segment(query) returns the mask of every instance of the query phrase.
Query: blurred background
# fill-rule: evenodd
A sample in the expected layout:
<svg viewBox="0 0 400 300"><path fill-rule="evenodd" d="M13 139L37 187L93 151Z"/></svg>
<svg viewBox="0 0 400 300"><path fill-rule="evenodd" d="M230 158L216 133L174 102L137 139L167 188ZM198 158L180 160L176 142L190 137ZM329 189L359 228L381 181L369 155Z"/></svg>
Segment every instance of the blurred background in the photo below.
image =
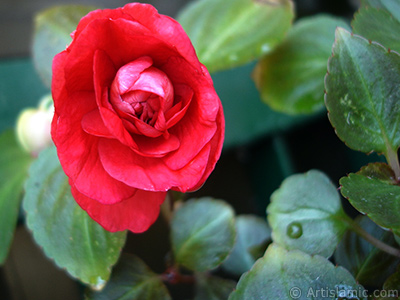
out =
<svg viewBox="0 0 400 300"><path fill-rule="evenodd" d="M340 177L364 164L366 159L350 150L337 138L324 113L290 130L265 135L253 141L225 149L215 171L202 189L190 196L211 196L231 202L237 212L265 215L265 208L270 195L280 184L283 179L293 173L304 172L314 168L326 172L336 184ZM48 90L43 85L35 72L29 56L33 33L33 19L35 14L41 10L59 4L78 4L91 5L101 8L112 8L122 6L130 1L115 0L0 0L0 131L12 125L21 107L34 106ZM31 235L23 225L23 217L21 217L9 256L4 266L0 268L0 300L69 300L82 299L82 286L68 276L63 270L59 270L42 252L33 241ZM149 231L141 235L129 235L127 244L124 251L138 254L156 271L160 271L165 259L165 252L159 251L155 255L150 249L168 249L168 233L161 219ZM297 18L318 13L328 13L343 17L350 21L358 6L358 0L296 0ZM191 0L154 0L145 2L154 5L160 13L175 17L180 8ZM224 78L225 74L218 74L220 80ZM12 101L14 109L8 106Z"/></svg>
<svg viewBox="0 0 400 300"><path fill-rule="evenodd" d="M0 0L0 57L6 57L25 56L29 54L33 29L33 17L36 12L54 5L63 4L78 4L91 5L106 8L113 8L125 5L130 1L118 0ZM339 15L351 17L351 13L358 4L358 0L296 0L297 12L298 17L305 15L313 14L317 12L330 12ZM181 7L190 2L190 0L153 0L151 1L137 1L149 3L155 6L160 13L174 17Z"/></svg>
<svg viewBox="0 0 400 300"><path fill-rule="evenodd" d="M65 4L77 4L90 5L103 8L113 8L123 6L130 1L118 0L31 0L0 0L0 57L6 57L25 56L29 54L33 29L33 17L36 12L54 5ZM154 0L152 1L138 1L149 3L155 6L159 12L167 15L174 16L180 7L191 0Z"/></svg>

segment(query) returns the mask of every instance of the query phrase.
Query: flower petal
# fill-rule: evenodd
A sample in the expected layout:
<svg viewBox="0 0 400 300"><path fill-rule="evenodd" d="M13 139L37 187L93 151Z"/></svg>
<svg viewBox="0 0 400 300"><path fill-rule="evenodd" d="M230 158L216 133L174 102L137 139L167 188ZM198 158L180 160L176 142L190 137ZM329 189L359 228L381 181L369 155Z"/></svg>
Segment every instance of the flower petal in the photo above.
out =
<svg viewBox="0 0 400 300"><path fill-rule="evenodd" d="M128 91L131 86L139 79L141 73L145 70L152 66L153 62L149 56L144 56L135 60L120 68L117 73L112 85L111 89L118 95L122 94ZM114 96L112 91L111 96Z"/></svg>
<svg viewBox="0 0 400 300"><path fill-rule="evenodd" d="M110 134L120 141L122 143L133 148L137 148L137 147L128 131L124 126L123 122L114 110L109 102L109 95L108 91L116 71L114 66L107 54L103 51L99 50L95 52L93 71L94 77L94 83L96 98L96 102L105 127L109 130Z"/></svg>
<svg viewBox="0 0 400 300"><path fill-rule="evenodd" d="M61 97L61 95L67 93L65 89L65 81L64 68L68 55L67 51L62 51L53 58L52 71L53 74L52 79L52 84L51 88L52 94L53 99Z"/></svg>
<svg viewBox="0 0 400 300"><path fill-rule="evenodd" d="M53 119L52 126L52 137L57 149L58 156L64 171L69 178L73 181L80 192L90 197L95 198L106 203L115 203L132 196L135 189L124 184L114 179L106 173L99 159L97 148L98 146L99 138L91 135L83 131L81 124L82 117L96 108L93 92L82 92L69 95L65 93L60 94L55 100L56 113ZM67 102L70 105L62 105Z"/></svg>
<svg viewBox="0 0 400 300"><path fill-rule="evenodd" d="M84 115L81 122L82 127L85 132L92 135L100 137L113 138L115 137L113 136L105 125L101 116L98 109L96 109Z"/></svg>
<svg viewBox="0 0 400 300"><path fill-rule="evenodd" d="M190 40L186 33L178 22L167 16L159 14L153 6L145 4L135 3L124 5L123 11L131 16L138 22L143 25L156 35L162 37L165 43L169 44L170 48L176 48L179 52L180 56L184 57L189 63L200 69L200 64L194 49Z"/></svg>
<svg viewBox="0 0 400 300"><path fill-rule="evenodd" d="M203 176L198 185L193 187L192 191L199 189L209 176L214 169L216 164L220 157L224 139L225 127L224 117L222 107L221 108L218 118L218 123L219 125L216 132L214 136L209 143L211 148L207 166L204 172Z"/></svg>
<svg viewBox="0 0 400 300"><path fill-rule="evenodd" d="M175 101L177 104L172 107L166 112L165 117L167 121L166 127L169 128L173 126L181 120L185 114L190 104L194 94L193 90L189 86L180 84L174 86L175 92Z"/></svg>
<svg viewBox="0 0 400 300"><path fill-rule="evenodd" d="M137 152L145 156L154 157L160 157L164 156L169 153L178 149L180 145L180 141L176 136L172 135L168 135L168 139L162 136L155 138L151 138L143 136L135 136L134 139L137 144L139 149Z"/></svg>
<svg viewBox="0 0 400 300"><path fill-rule="evenodd" d="M74 40L71 45L85 30L93 21L100 20L112 20L124 19L130 22L136 22L142 26L153 34L162 38L164 43L168 44L168 48L177 48L180 55L184 57L192 64L200 69L200 64L197 58L195 51L189 38L179 23L173 19L167 16L158 14L157 10L151 5L139 3L130 3L121 8L114 9L96 10L83 17L78 26L74 34Z"/></svg>
<svg viewBox="0 0 400 300"><path fill-rule="evenodd" d="M134 20L131 15L124 13L125 12L121 8L118 8L114 9L99 9L92 11L82 18L79 23L74 33L73 31L73 38L76 39L80 34L87 26L89 24L94 20L101 19L115 19L122 18L134 21Z"/></svg>
<svg viewBox="0 0 400 300"><path fill-rule="evenodd" d="M171 169L163 163L163 158L152 158L144 157L132 151L127 147L113 140L108 140L102 139L99 144L99 153L101 161L106 171L112 176L118 180L130 186L140 189L151 191L166 191L173 188L174 189L183 192L190 190L195 186L197 186L203 175L206 168L210 151L210 146L206 145L189 163L177 171Z"/></svg>
<svg viewBox="0 0 400 300"><path fill-rule="evenodd" d="M171 57L167 64L163 65L163 71L170 76L171 81L181 83L191 87L194 94L189 106L183 118L174 126L169 128L169 132L177 136L181 143L180 147L174 155L166 156L164 159L165 164L173 170L177 170L188 164L198 153L214 136L217 129L217 123L225 120L216 120L222 108L219 98L215 91L211 78L207 72L200 72L189 65L181 58Z"/></svg>
<svg viewBox="0 0 400 300"><path fill-rule="evenodd" d="M191 111L192 107L190 107L184 118L175 126L169 129L170 134L177 136L180 142L180 147L174 153L163 158L164 163L172 170L178 170L189 164L215 135L217 128L216 124L210 124L208 126L197 121L197 117L195 112Z"/></svg>
<svg viewBox="0 0 400 300"><path fill-rule="evenodd" d="M133 21L121 19L98 19L90 22L70 46L67 50L69 58L68 62L65 67L67 87L68 91L93 89L93 65L94 53L100 49L111 59L113 65L118 69L130 62L143 56L148 56L152 58L155 66L161 66L168 61L170 57L179 55L176 49L165 42L161 37L153 35L149 30L138 23ZM140 45L140 47L132 47L132 45Z"/></svg>
<svg viewBox="0 0 400 300"><path fill-rule="evenodd" d="M98 223L105 229L112 232L127 230L129 230L135 233L140 233L146 231L156 220L159 214L160 206L164 201L166 194L165 192L148 192L139 190L131 197L121 202L115 204L109 205L102 204L82 194L73 186L71 190L74 198L81 207L83 209Z"/></svg>

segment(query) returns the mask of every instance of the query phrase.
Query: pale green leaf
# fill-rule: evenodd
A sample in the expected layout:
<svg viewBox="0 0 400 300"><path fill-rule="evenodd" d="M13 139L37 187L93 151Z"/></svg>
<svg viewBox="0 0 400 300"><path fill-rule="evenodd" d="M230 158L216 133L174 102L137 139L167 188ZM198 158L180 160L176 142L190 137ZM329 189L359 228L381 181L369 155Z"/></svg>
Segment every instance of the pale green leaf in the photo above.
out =
<svg viewBox="0 0 400 300"><path fill-rule="evenodd" d="M33 159L30 155L22 150L22 147L17 144L14 132L11 130L3 132L0 136L0 213L0 265L3 264L6 259L12 240L22 198L23 186L28 173L28 168Z"/></svg>
<svg viewBox="0 0 400 300"><path fill-rule="evenodd" d="M347 27L347 24L341 19L326 15L301 18L289 31L287 36L284 41L269 54L263 57L259 62L254 73L254 78L263 100L274 109L281 112L292 114L308 114L321 110L324 106L324 77L326 73L328 59L331 54L332 43L334 42L334 33L337 26Z"/></svg>
<svg viewBox="0 0 400 300"><path fill-rule="evenodd" d="M53 147L41 152L38 159L32 164L29 173L23 205L26 215L28 229L32 231L35 241L41 246L48 257L54 260L58 266L67 270L69 274L96 288L101 288L109 278L111 272L111 268L119 258L121 249L125 242L126 232L111 233L105 230L98 224L90 218L88 214L82 210L72 197L68 180L59 163L55 148Z"/></svg>
<svg viewBox="0 0 400 300"><path fill-rule="evenodd" d="M311 256L298 250L288 251L275 244L271 244L267 250L264 256L256 262L252 269L241 277L234 292L230 295L229 300L268 300L272 299L287 300L299 299L303 300L310 299L318 300L333 299L353 299L364 300L365 291L362 286L358 285L356 281L347 270L341 267L336 267L329 261L325 258L317 255Z"/></svg>
<svg viewBox="0 0 400 300"><path fill-rule="evenodd" d="M271 230L266 222L263 218L251 215L241 215L236 217L235 223L236 227L236 240L234 248L229 256L222 265L223 269L231 273L239 276L243 273L249 270L258 258L253 256L252 251L255 247L263 246L271 237Z"/></svg>
<svg viewBox="0 0 400 300"><path fill-rule="evenodd" d="M143 261L137 257L132 255L124 255L114 269L110 280L101 292L88 291L87 299L94 300L172 300L166 287L163 283L159 275L151 271Z"/></svg>
<svg viewBox="0 0 400 300"><path fill-rule="evenodd" d="M233 247L235 239L234 212L232 208L226 202L209 198L191 199L184 203L175 213L171 223L171 236L173 252L177 263L189 269L201 272L215 268L225 260Z"/></svg>
<svg viewBox="0 0 400 300"><path fill-rule="evenodd" d="M62 6L55 6L40 12L35 17L35 28L33 40L33 46L32 51L34 63L37 70L45 84L49 87L51 86L52 70L52 62L55 55L64 50L72 41L70 35L76 28L80 19L90 11L96 8L92 6L76 5L64 5Z"/></svg>
<svg viewBox="0 0 400 300"><path fill-rule="evenodd" d="M327 176L319 171L313 170L303 174L293 175L284 180L280 188L273 193L271 197L271 202L267 209L269 223L272 229L272 240L276 243L288 249L298 249L309 254L318 254L327 257L331 256L342 237L348 226L346 222L347 217L342 208L339 194L336 187L332 184Z"/></svg>
<svg viewBox="0 0 400 300"><path fill-rule="evenodd" d="M224 113L226 124L224 147L226 148L241 145L269 135L269 136L289 129L311 120L314 116L293 116L278 112L273 110L262 102L259 94L251 78L251 73L254 67L254 63L245 66L236 68L229 70L212 74L212 76L215 88L224 108Z"/></svg>
<svg viewBox="0 0 400 300"><path fill-rule="evenodd" d="M183 9L177 18L191 39L200 60L207 67L210 72L227 69L242 65L258 58L272 49L280 42L291 25L294 16L292 0L274 0L270 1L256 0L230 0L228 4L225 0L196 0Z"/></svg>

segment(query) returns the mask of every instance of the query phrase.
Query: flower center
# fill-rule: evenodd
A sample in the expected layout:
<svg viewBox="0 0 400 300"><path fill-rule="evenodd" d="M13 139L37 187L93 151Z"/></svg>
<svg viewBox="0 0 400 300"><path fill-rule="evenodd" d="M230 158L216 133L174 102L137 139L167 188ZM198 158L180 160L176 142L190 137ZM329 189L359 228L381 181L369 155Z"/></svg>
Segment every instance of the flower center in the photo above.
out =
<svg viewBox="0 0 400 300"><path fill-rule="evenodd" d="M152 60L148 57L142 57L125 65L119 69L111 86L110 100L115 109L124 116L134 117L152 126L162 129L165 125L164 113L170 109L173 105L174 97L173 86L167 75L162 71L152 66Z"/></svg>

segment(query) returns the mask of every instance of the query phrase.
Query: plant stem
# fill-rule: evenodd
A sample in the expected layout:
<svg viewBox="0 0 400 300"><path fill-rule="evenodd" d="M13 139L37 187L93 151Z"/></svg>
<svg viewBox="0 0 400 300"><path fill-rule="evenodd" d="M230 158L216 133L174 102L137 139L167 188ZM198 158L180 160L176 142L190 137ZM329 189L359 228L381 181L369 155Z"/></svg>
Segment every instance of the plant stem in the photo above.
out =
<svg viewBox="0 0 400 300"><path fill-rule="evenodd" d="M400 258L400 249L391 246L387 244L376 238L363 229L358 223L349 218L345 221L350 225L350 229L351 229L357 234L364 239L377 248L387 253Z"/></svg>
<svg viewBox="0 0 400 300"><path fill-rule="evenodd" d="M386 158L390 166L394 172L395 173L396 181L399 182L400 182L400 168L398 156L396 151L392 150L389 146L387 149Z"/></svg>
<svg viewBox="0 0 400 300"><path fill-rule="evenodd" d="M195 283L195 279L194 275L187 275L181 274L177 268L173 266L169 268L162 274L161 273L161 278L163 282L168 283L173 285L180 284L193 284Z"/></svg>
<svg viewBox="0 0 400 300"><path fill-rule="evenodd" d="M164 218L168 223L168 224L172 222L171 221L173 213L173 201L172 196L170 192L168 192L165 199L164 203L161 206L161 213Z"/></svg>

